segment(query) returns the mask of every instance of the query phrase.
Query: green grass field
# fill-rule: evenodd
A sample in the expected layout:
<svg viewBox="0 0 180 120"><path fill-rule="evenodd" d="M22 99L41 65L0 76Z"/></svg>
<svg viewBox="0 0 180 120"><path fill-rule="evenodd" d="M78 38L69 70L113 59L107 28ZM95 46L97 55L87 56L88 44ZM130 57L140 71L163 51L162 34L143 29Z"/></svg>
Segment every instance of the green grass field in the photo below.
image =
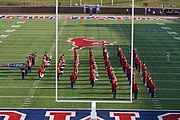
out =
<svg viewBox="0 0 180 120"><path fill-rule="evenodd" d="M61 20L59 23L59 56L65 54L66 63L67 65L64 71L64 73L60 81L58 81L58 100L96 100L121 101L129 100L130 94L130 87L117 59L116 50L117 46L121 47L130 64L130 53L129 51L131 35L131 21L89 20ZM90 108L90 103L56 103L55 100L55 20L20 20L12 19L14 20L0 19L0 35L10 35L6 38L0 38L0 63L25 62L26 58L26 55L36 51L37 53L37 59L36 64L28 74L24 80L22 80L20 70L4 69L0 68L0 107L3 108ZM138 82L140 90L139 91L138 100L133 100L133 104L111 103L98 103L96 108L107 109L152 109L175 110L180 110L180 96L179 98L180 90L180 80L179 82L180 74L180 41L176 40L164 30L156 23L164 23L166 27L170 27L173 31L178 33L176 37L180 36L180 24L172 21L135 21L135 34L134 45L137 49L137 53L142 61L146 63L148 71L151 75L152 79L155 83L157 89L155 98L151 100L145 85L142 85L140 74L136 73L136 81ZM93 47L92 49L94 53L96 62L99 69L99 80L95 84L95 89L91 89L91 86L89 82L89 62L88 47L78 51L80 59L79 74L75 89L71 89L70 86L69 76L73 70L73 52L68 50L72 48L72 43L66 42L70 38L74 38L76 37L93 37L97 40L103 40L114 43L114 45L106 47L110 54L110 60L119 84L119 89L117 95L117 99L113 99L113 96L111 92L111 86L109 85L107 73L104 68L103 56L101 47ZM51 62L51 66L46 69L45 76L41 81L38 78L37 72L40 67L43 55L46 51L51 54L52 54L53 58ZM170 49L170 63L166 63L166 51ZM16 25L18 21L26 21L18 28L12 28L11 25ZM5 30L16 29L16 31L11 33L6 33ZM152 29L156 31L148 31Z"/></svg>

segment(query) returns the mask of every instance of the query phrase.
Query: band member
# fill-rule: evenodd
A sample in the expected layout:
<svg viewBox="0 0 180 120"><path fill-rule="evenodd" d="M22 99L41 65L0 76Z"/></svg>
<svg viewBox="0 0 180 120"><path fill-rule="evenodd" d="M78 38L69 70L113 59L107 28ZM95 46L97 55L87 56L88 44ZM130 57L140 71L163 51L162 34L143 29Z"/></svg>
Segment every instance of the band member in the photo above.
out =
<svg viewBox="0 0 180 120"><path fill-rule="evenodd" d="M95 76L96 75L92 74L90 76L90 81L92 88L94 88Z"/></svg>
<svg viewBox="0 0 180 120"><path fill-rule="evenodd" d="M38 75L40 80L44 77L43 70L41 67L38 71Z"/></svg>
<svg viewBox="0 0 180 120"><path fill-rule="evenodd" d="M75 80L75 74L73 72L70 76L71 88L74 88Z"/></svg>
<svg viewBox="0 0 180 120"><path fill-rule="evenodd" d="M137 99L138 95L139 87L138 89L138 85L139 84L135 83L134 88L134 98Z"/></svg>
<svg viewBox="0 0 180 120"><path fill-rule="evenodd" d="M25 66L22 66L20 67L21 71L22 79L26 78L25 77Z"/></svg>
<svg viewBox="0 0 180 120"><path fill-rule="evenodd" d="M57 67L57 77L59 81L60 79L60 78L64 72L63 73L63 69L62 71L60 67Z"/></svg>
<svg viewBox="0 0 180 120"><path fill-rule="evenodd" d="M152 81L150 88L151 86L151 98L154 98L154 92L156 91L156 87Z"/></svg>
<svg viewBox="0 0 180 120"><path fill-rule="evenodd" d="M118 89L118 84L116 80L114 84L113 85L114 98L116 98L116 94Z"/></svg>
<svg viewBox="0 0 180 120"><path fill-rule="evenodd" d="M146 77L147 79L147 73L145 69L143 72L142 70L142 77L143 83L145 86Z"/></svg>
<svg viewBox="0 0 180 120"><path fill-rule="evenodd" d="M35 51L33 54L32 52L32 58L31 56L32 62L32 66L36 65L35 64L36 57L37 55Z"/></svg>

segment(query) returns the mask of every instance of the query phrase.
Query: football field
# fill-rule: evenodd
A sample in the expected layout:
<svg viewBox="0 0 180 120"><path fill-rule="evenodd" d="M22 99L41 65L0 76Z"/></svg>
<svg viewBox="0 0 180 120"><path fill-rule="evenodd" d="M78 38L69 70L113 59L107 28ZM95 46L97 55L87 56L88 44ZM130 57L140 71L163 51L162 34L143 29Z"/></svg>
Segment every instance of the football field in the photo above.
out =
<svg viewBox="0 0 180 120"><path fill-rule="evenodd" d="M125 101L129 101L130 97L130 86L127 79L126 74L124 74L117 56L117 47L121 47L130 65L131 28L131 20L74 20L64 19L59 21L59 29L58 56L65 55L66 65L64 73L58 83L58 100L68 100L109 101L114 102ZM37 52L37 56L36 63L28 73L24 80L22 80L20 69L4 68L0 68L0 108L91 108L91 103L82 102L84 103L55 102L55 49L56 45L55 32L55 19L0 19L0 64L4 64L22 62L26 62L26 56L34 52ZM136 80L139 86L138 100L135 100L133 94L133 103L97 103L97 109L133 109L168 110L179 110L180 108L180 58L180 23L170 20L135 20L134 46L137 50L137 54L146 65L147 66L147 70L156 86L157 90L153 99L151 98L145 85L142 84L141 75L134 69ZM74 38L83 38L90 41L95 40L102 40L113 43L110 45L106 45L105 47L109 53L111 65L115 73L119 86L116 99L114 99L106 70L104 66L103 53L101 46L84 47L78 51L79 57L79 72L77 81L74 89L71 88L70 83L70 76L74 68L74 54L72 50L73 43L67 41ZM95 81L95 88L92 90L89 79L89 48L92 48L99 73L98 81ZM52 57L51 63L50 67L47 67L42 80L39 80L38 71L41 65L45 51L48 52ZM170 51L170 62L166 62L166 52Z"/></svg>

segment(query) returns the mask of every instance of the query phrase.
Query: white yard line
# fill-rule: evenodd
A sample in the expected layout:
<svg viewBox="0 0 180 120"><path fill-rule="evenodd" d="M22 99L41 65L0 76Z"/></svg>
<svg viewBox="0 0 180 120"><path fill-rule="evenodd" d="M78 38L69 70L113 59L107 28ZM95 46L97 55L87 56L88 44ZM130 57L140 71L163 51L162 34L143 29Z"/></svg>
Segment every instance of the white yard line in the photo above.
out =
<svg viewBox="0 0 180 120"><path fill-rule="evenodd" d="M54 52L56 45L56 41L55 39L49 51L49 54L53 55L51 54ZM65 24L66 26L67 21L66 19L60 28L59 33L59 37L61 35L64 29Z"/></svg>
<svg viewBox="0 0 180 120"><path fill-rule="evenodd" d="M180 67L148 67L148 70L150 68L151 69L155 68L162 69L169 69L174 68L172 69L176 68L180 68Z"/></svg>
<svg viewBox="0 0 180 120"><path fill-rule="evenodd" d="M31 99L34 97L36 90L36 88L40 81L39 80L35 80L33 83L31 88L28 93L27 97L26 97L22 106L24 107L28 107L31 103Z"/></svg>
<svg viewBox="0 0 180 120"><path fill-rule="evenodd" d="M0 38L6 38L10 35L8 34L4 35L0 35Z"/></svg>
<svg viewBox="0 0 180 120"><path fill-rule="evenodd" d="M8 87L4 86L0 86L0 89L6 88L9 89L30 89L30 90L28 94L29 97L33 92L34 94L34 90L31 89L33 87L28 87L14 86L6 86ZM156 90L165 91L180 91L180 89L176 88L178 89L174 88L175 89L169 88L159 88ZM55 87L35 87L33 88L40 89L55 89ZM87 90L87 87L76 87L76 89L81 89L86 88ZM67 87L62 88L61 86L60 89L67 89ZM146 88L142 89L140 90L146 90ZM89 89L91 89L90 86ZM38 81L37 79L36 81ZM156 80L155 82L157 82ZM162 82L164 82L163 80Z"/></svg>
<svg viewBox="0 0 180 120"><path fill-rule="evenodd" d="M176 88L178 89L174 88L175 89L169 88L157 88L158 91L180 91L180 89ZM146 88L142 88L144 89L140 89L142 90L146 90Z"/></svg>
<svg viewBox="0 0 180 120"><path fill-rule="evenodd" d="M154 74L157 75L155 74L167 75L179 75L180 73L152 73L150 74Z"/></svg>
<svg viewBox="0 0 180 120"><path fill-rule="evenodd" d="M0 88L4 88L15 89L31 89L33 87L29 87L17 86L0 86ZM37 87L36 85L36 89L54 89L56 87ZM36 80L34 81L38 81L40 80ZM34 83L33 82L33 84L34 84Z"/></svg>
<svg viewBox="0 0 180 120"><path fill-rule="evenodd" d="M152 59L152 57L157 58L166 58L166 56L149 56L147 57L151 57ZM180 56L172 56L172 54L170 58L180 58ZM146 58L147 56L141 56L141 58L144 57Z"/></svg>
<svg viewBox="0 0 180 120"><path fill-rule="evenodd" d="M167 91L180 91L180 89L176 89L166 88L159 88L156 90Z"/></svg>
<svg viewBox="0 0 180 120"><path fill-rule="evenodd" d="M120 32L119 33L123 36L121 37L125 38L125 41L124 42L129 45L130 43L130 39L128 39L124 33L122 28L120 27L121 28L116 30ZM120 23L119 25L118 21L115 22L120 26Z"/></svg>
<svg viewBox="0 0 180 120"><path fill-rule="evenodd" d="M139 100L166 100L179 101L180 99L180 98L146 98L138 97ZM108 98L112 99L112 97L76 97L68 96L66 97L57 97L60 99L67 99L72 98L73 99L80 98L84 99L82 98L87 99L87 98L90 99L96 98L99 99L97 98L103 99L104 98ZM21 98L26 98L30 96L0 96L0 98L5 98L9 99L16 98L14 99L18 98L16 99ZM35 96L32 98L37 99L53 99L56 97L54 96ZM123 98L125 97L119 99L126 100L130 98Z"/></svg>
<svg viewBox="0 0 180 120"><path fill-rule="evenodd" d="M7 30L4 32L10 33L15 32L16 29L11 29L13 30Z"/></svg>
<svg viewBox="0 0 180 120"><path fill-rule="evenodd" d="M20 25L13 25L10 27L14 28L18 28L22 26Z"/></svg>
<svg viewBox="0 0 180 120"><path fill-rule="evenodd" d="M174 36L172 37L176 40L180 40L180 37L176 37Z"/></svg>
<svg viewBox="0 0 180 120"><path fill-rule="evenodd" d="M160 105L160 101L156 99L155 101L153 98L154 107L155 105L156 109L162 109L163 108L161 104Z"/></svg>
<svg viewBox="0 0 180 120"><path fill-rule="evenodd" d="M156 79L152 81L157 82L164 82L162 83L167 82L176 83L180 83L180 80L168 80L160 79Z"/></svg>
<svg viewBox="0 0 180 120"><path fill-rule="evenodd" d="M35 80L33 84L32 83L32 87L28 93L28 97L26 97L24 102L22 106L24 107L28 107L31 103L31 102L34 97L37 87L40 82L40 80ZM56 41L54 41L49 51L49 54L53 55L51 54L54 52L56 45ZM67 21L68 20L65 20L62 27L61 28L59 32L59 34L61 34Z"/></svg>
<svg viewBox="0 0 180 120"><path fill-rule="evenodd" d="M26 22L24 21L18 21L17 24L24 24Z"/></svg>

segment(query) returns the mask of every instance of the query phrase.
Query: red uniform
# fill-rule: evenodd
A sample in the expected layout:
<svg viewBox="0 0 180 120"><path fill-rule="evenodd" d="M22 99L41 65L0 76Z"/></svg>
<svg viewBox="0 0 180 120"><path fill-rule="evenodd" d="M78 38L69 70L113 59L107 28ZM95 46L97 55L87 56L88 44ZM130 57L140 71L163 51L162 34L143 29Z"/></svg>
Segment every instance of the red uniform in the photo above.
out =
<svg viewBox="0 0 180 120"><path fill-rule="evenodd" d="M137 62L138 66L138 71L140 74L140 71L142 63L140 59L139 58Z"/></svg>
<svg viewBox="0 0 180 120"><path fill-rule="evenodd" d="M156 91L156 87L152 81L150 88L151 86L151 98L154 98L154 92Z"/></svg>
<svg viewBox="0 0 180 120"><path fill-rule="evenodd" d="M142 71L143 72L142 75L143 79L143 83L144 85L147 77L147 73L146 70Z"/></svg>
<svg viewBox="0 0 180 120"><path fill-rule="evenodd" d="M146 70L146 67L145 63L142 63L141 67L142 65L142 71Z"/></svg>
<svg viewBox="0 0 180 120"><path fill-rule="evenodd" d="M90 75L93 74L94 74L94 70L92 65L90 68Z"/></svg>
<svg viewBox="0 0 180 120"><path fill-rule="evenodd" d="M113 84L113 88L114 98L116 98L116 93L118 89L118 83L116 82Z"/></svg>
<svg viewBox="0 0 180 120"><path fill-rule="evenodd" d="M90 61L90 65L94 64L94 59L92 57L88 60Z"/></svg>
<svg viewBox="0 0 180 120"><path fill-rule="evenodd" d="M145 69L142 74L142 77L146 78L147 77L147 73Z"/></svg>
<svg viewBox="0 0 180 120"><path fill-rule="evenodd" d="M115 82L111 85L113 85L113 89L116 90L118 90L118 84L119 83Z"/></svg>
<svg viewBox="0 0 180 120"><path fill-rule="evenodd" d="M94 88L95 76L96 75L92 74L90 76L90 81L92 88Z"/></svg>
<svg viewBox="0 0 180 120"><path fill-rule="evenodd" d="M32 58L32 64L34 67L35 63L36 55L34 53L31 58Z"/></svg>
<svg viewBox="0 0 180 120"><path fill-rule="evenodd" d="M39 78L41 79L43 76L42 77L43 71L43 69L41 67L38 71Z"/></svg>
<svg viewBox="0 0 180 120"><path fill-rule="evenodd" d="M70 77L70 81L74 83L75 81L75 75L72 73Z"/></svg>
<svg viewBox="0 0 180 120"><path fill-rule="evenodd" d="M42 74L43 73L43 69L41 67L38 72L38 74Z"/></svg>
<svg viewBox="0 0 180 120"><path fill-rule="evenodd" d="M154 83L151 84L151 89L154 91L156 91L156 85L155 87Z"/></svg>
<svg viewBox="0 0 180 120"><path fill-rule="evenodd" d="M150 84L151 78L149 74L148 75L147 73L146 84L148 89Z"/></svg>
<svg viewBox="0 0 180 120"><path fill-rule="evenodd" d="M133 56L137 55L136 54L136 48L133 48Z"/></svg>
<svg viewBox="0 0 180 120"><path fill-rule="evenodd" d="M89 52L90 57L94 56L93 55L92 49L90 47Z"/></svg>
<svg viewBox="0 0 180 120"><path fill-rule="evenodd" d="M135 83L134 87L134 91L135 97L134 95L135 99L137 99L139 88L138 89L138 85L139 84Z"/></svg>
<svg viewBox="0 0 180 120"><path fill-rule="evenodd" d="M134 92L138 92L139 90L138 85L139 84L135 83L134 88Z"/></svg>
<svg viewBox="0 0 180 120"><path fill-rule="evenodd" d="M75 80L75 76L73 72L70 77L71 84L71 88L75 87L74 86Z"/></svg>

